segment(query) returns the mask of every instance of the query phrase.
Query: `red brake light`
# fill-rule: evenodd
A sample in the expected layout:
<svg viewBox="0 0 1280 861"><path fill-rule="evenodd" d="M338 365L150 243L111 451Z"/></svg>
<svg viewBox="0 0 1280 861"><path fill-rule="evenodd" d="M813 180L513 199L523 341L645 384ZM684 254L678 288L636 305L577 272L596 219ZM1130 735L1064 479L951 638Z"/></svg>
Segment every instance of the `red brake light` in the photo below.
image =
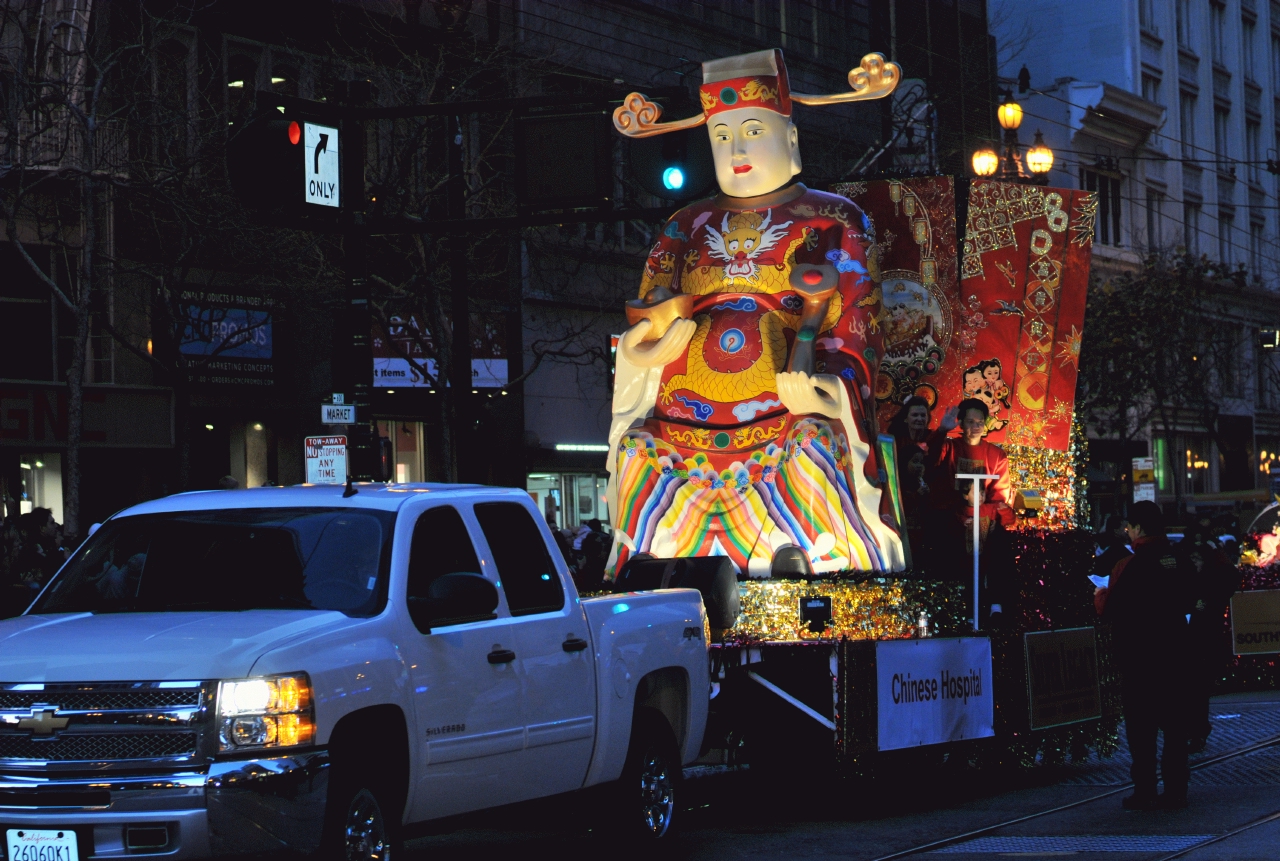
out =
<svg viewBox="0 0 1280 861"><path fill-rule="evenodd" d="M288 127L288 137L291 144L296 145L301 141L301 129L299 123L295 121L291 121Z"/></svg>

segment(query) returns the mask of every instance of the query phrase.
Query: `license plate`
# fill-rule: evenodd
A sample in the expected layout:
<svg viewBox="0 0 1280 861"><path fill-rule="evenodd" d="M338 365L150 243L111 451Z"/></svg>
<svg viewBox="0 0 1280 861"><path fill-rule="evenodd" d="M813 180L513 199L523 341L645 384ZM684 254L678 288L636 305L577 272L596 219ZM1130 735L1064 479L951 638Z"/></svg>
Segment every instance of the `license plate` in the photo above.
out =
<svg viewBox="0 0 1280 861"><path fill-rule="evenodd" d="M6 833L7 839L8 861L78 861L78 852L76 834L71 830L51 830L9 829Z"/></svg>

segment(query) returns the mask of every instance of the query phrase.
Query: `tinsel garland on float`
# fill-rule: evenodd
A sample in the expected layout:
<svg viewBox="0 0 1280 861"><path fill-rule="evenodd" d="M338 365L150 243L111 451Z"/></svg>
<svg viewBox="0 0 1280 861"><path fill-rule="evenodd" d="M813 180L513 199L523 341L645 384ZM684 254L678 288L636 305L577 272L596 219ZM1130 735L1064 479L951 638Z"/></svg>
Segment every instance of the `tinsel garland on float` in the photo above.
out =
<svg viewBox="0 0 1280 861"><path fill-rule="evenodd" d="M1017 528L1059 530L1089 527L1086 468L1088 459L1088 444L1083 425L1073 421L1070 448L1067 452L1012 444L1004 445L1013 484L1016 490L1031 489L1039 491L1045 503L1044 509L1035 517L1019 519Z"/></svg>

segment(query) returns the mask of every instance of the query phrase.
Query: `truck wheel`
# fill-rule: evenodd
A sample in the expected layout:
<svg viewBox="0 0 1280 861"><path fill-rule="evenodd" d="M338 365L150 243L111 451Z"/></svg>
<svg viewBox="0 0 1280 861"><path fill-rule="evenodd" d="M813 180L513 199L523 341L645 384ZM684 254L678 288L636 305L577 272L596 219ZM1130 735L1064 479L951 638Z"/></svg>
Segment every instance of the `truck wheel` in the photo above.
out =
<svg viewBox="0 0 1280 861"><path fill-rule="evenodd" d="M677 807L678 791L682 775L682 768L676 740L665 718L653 709L642 708L636 710L628 753L619 783L619 802L617 810L622 831L641 839L655 840L662 838L669 832Z"/></svg>
<svg viewBox="0 0 1280 861"><path fill-rule="evenodd" d="M320 856L327 861L391 861L398 846L394 829L384 815L384 808L376 793L359 782L341 782L333 785L326 812L325 837Z"/></svg>

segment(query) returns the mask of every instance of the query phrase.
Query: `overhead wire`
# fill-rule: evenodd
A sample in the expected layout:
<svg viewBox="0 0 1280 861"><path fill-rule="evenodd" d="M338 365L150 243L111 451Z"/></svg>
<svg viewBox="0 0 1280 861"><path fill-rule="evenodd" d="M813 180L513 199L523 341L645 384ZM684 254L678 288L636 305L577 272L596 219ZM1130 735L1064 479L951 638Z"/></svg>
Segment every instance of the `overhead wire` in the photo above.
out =
<svg viewBox="0 0 1280 861"><path fill-rule="evenodd" d="M1234 241L1229 236L1224 244L1220 229L1216 232L1207 230L1197 224L1194 229L1196 233L1220 245L1225 244L1229 247L1240 251L1245 256L1250 258L1249 263L1252 269L1252 248ZM1158 209L1155 214L1159 219L1171 221L1184 235L1187 228L1185 219L1179 219ZM1145 211L1151 211L1147 198L1120 194L1118 198L1141 207ZM1137 181L1141 185L1148 189L1161 192L1168 203L1176 205L1189 203L1194 206L1198 206L1197 202L1177 200L1165 194L1162 189ZM1238 227L1232 218L1231 231L1244 233L1245 231ZM1265 259L1280 264L1276 256L1264 255ZM1266 239L1266 244L1276 247L1277 243ZM1068 160L1068 164L1084 165L1078 162L1072 162ZM1103 243L1111 247L1124 247L1107 243ZM1146 247L1150 249L1154 245L1149 241ZM1210 215L1209 217L1219 221L1221 227L1222 221ZM1134 243L1138 250L1142 248L1140 244ZM1231 265L1231 261L1219 261ZM1187 250L1198 252L1199 248ZM1209 215L1202 210L1200 215ZM1280 209L1280 205L1272 208Z"/></svg>
<svg viewBox="0 0 1280 861"><path fill-rule="evenodd" d="M1280 209L1280 206L1244 204L1240 205L1218 201L1213 208L1220 210L1225 206L1234 209ZM1056 118L1043 116L1029 112L1024 108L1023 113L1024 117L1028 117L1061 126L1071 131L1075 131L1071 125ZM1218 212L1207 212L1203 207L1203 202L1189 201L1184 199L1171 201L1177 203L1197 205L1201 206L1200 214L1221 223L1224 213ZM1145 188L1167 194L1167 189L1157 187L1144 179L1139 179L1136 175L1129 174L1127 178ZM1280 248L1280 243L1273 238L1268 238L1265 243L1274 248ZM1269 194L1263 189L1263 195L1273 200L1280 200L1274 195ZM1088 169L1095 169L1097 167L1076 162L1078 166ZM1275 256L1267 256L1274 263L1280 263ZM1230 247L1243 248L1245 247L1229 242ZM1202 229L1197 228L1197 232L1208 233ZM1235 220L1232 216L1231 221L1234 229ZM1210 237L1217 234L1209 233Z"/></svg>
<svg viewBox="0 0 1280 861"><path fill-rule="evenodd" d="M571 22L566 19L538 13L527 6L517 6L515 0L500 1L499 5L503 5L520 16L537 19L586 34L597 40L607 38L605 34ZM688 40L677 43L683 53L661 49L648 42L644 43L642 52L647 58L659 52L677 61L684 61L686 55L705 47L705 42L699 40L696 33L690 31ZM591 49L590 45L540 29L536 30L530 29L531 34L569 44L580 49ZM599 22L607 29L617 26L603 18L591 15L591 6L579 6L575 4L572 8L573 18L586 18ZM826 53L838 56L842 53L843 42L815 42L811 39L805 39L818 47L819 54ZM752 17L717 9L716 13L759 28L763 26ZM820 58L803 57L803 62L824 66L831 74L846 75L849 70L825 64ZM680 16L677 11L658 8L654 8L654 13ZM727 37L756 39L737 32L726 32ZM675 42L677 36L683 37L684 33L678 30L670 32L671 41ZM712 27L706 21L689 16L690 20ZM659 71L674 71L679 62ZM853 18L842 15L844 22L851 23ZM546 8L548 4L543 4L541 8Z"/></svg>
<svg viewBox="0 0 1280 861"><path fill-rule="evenodd" d="M1158 130L1151 130L1127 121L1121 117L1109 117L1114 121L1139 131L1145 131L1150 135L1177 145L1179 153L1188 149L1205 153L1213 157L1202 159L1190 159L1179 156L1168 156L1167 161L1185 162L1204 162L1212 164L1268 164L1268 161L1260 160L1253 161L1233 158L1179 137L1175 137ZM1080 105L1048 91L1032 89L1030 92L1055 100L1075 109L1087 111L1093 110L1095 106ZM1023 115L1057 124L1074 131L1070 124L1054 118L1045 117L1027 112L1024 106ZM1280 202L1280 197L1259 186L1263 194ZM1117 156L1115 157L1135 160L1145 158L1137 156ZM1166 160L1159 157L1144 157L1154 160ZM1165 109L1169 111L1169 106L1164 105Z"/></svg>
<svg viewBox="0 0 1280 861"><path fill-rule="evenodd" d="M542 14L529 6L517 6L514 0L498 3L520 16L544 22L552 27L527 30L532 37L548 39L572 46L576 49L591 49L589 44L553 32L553 28L563 28L598 39L603 37L603 33L573 22L566 17ZM1177 146L1180 152L1186 149L1207 154L1207 158L1195 159L1178 156L1116 156L1121 159L1160 161L1164 162L1217 164L1226 161L1233 164L1266 164L1267 162L1222 157L1215 151L1157 130L1151 130L1125 122L1123 118L1112 118ZM692 34L689 40L675 38L680 31L671 33L673 49L660 48L650 43L645 45L645 53L651 58L656 52L676 62L658 70L655 74L672 73L684 79L685 74L677 71L679 67L692 63L685 58L689 51L703 46ZM1169 198L1166 191L1130 174L1130 179L1147 189L1165 194L1168 201L1175 205L1198 205L1194 202ZM1079 110L1090 110L1093 106L1077 104L1052 92L1032 89L1033 93L1044 96ZM756 18L724 10L715 10L719 14L756 28L763 26ZM1024 116L1076 131L1071 125L1056 118L1044 116L1027 111L1024 106ZM609 24L604 18L591 15L585 7L575 7L574 18L586 18L604 25ZM937 58L950 61L954 59L926 47L913 45L912 49ZM1220 243L1219 232L1212 232L1196 224L1194 231ZM1121 199L1146 209L1144 198L1121 195ZM838 54L839 45L814 42L822 54L824 49ZM1228 239L1226 245L1252 256L1248 247ZM1202 207L1200 215L1221 223L1220 213L1206 212ZM1156 214L1158 218L1179 224L1183 222L1161 211ZM1248 209L1280 209L1280 205L1248 205ZM745 33L729 32L727 36L750 39ZM1280 197L1261 189L1267 198L1280 202ZM1266 244L1272 247L1280 247L1274 239L1267 239ZM1232 231L1245 232L1236 226L1233 218L1230 223ZM1088 169L1094 167L1081 162L1074 162L1078 166ZM1218 201L1216 208L1235 205ZM671 10L655 10L659 13L680 14ZM1069 153L1088 156L1078 151L1064 150ZM1267 256L1274 263L1278 262L1274 256ZM811 6L815 14L820 10Z"/></svg>

